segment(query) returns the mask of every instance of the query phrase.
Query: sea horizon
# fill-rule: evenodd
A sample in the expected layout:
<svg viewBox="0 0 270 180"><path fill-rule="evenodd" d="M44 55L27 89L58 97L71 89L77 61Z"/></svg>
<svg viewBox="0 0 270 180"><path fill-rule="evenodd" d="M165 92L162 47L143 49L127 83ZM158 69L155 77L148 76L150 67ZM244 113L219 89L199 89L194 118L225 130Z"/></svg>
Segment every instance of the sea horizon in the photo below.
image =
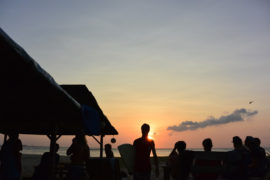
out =
<svg viewBox="0 0 270 180"><path fill-rule="evenodd" d="M49 150L49 146L37 146L23 145L23 149L22 152L23 154L36 155L41 155L45 152L48 152ZM168 156L172 150L172 148L156 148L157 155L161 157ZM90 148L90 156L93 157L99 157L100 155L100 149L98 148ZM67 151L68 147L60 147L58 153L58 154L62 156L66 156L66 149ZM233 150L233 148L213 148L212 151L215 151L224 152ZM117 148L113 148L112 150L114 154L115 157L121 157ZM203 148L187 148L188 150L199 151L203 151ZM270 147L264 147L266 151L266 152L268 155L270 151ZM103 152L104 157L105 156L105 152Z"/></svg>

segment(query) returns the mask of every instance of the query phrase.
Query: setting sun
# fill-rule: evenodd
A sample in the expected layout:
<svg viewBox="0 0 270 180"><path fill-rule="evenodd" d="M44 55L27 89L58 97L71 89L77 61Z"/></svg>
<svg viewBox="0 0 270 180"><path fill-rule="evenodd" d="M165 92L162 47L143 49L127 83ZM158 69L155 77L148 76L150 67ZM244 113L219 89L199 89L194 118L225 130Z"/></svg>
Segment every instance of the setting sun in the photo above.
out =
<svg viewBox="0 0 270 180"><path fill-rule="evenodd" d="M154 140L152 139L154 139L153 136L154 134L151 132L150 131L148 135L148 139Z"/></svg>

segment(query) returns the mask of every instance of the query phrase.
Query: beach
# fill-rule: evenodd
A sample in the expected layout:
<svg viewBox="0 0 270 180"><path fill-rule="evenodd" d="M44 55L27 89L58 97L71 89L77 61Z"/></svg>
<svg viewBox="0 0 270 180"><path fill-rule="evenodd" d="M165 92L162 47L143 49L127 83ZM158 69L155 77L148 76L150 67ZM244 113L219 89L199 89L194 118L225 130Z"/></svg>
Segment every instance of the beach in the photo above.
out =
<svg viewBox="0 0 270 180"><path fill-rule="evenodd" d="M23 154L22 157L22 163L23 177L32 177L34 171L34 167L38 165L40 161L41 155L37 154ZM160 167L160 174L158 178L156 178L154 172L151 173L152 177L152 179L158 179L156 180L163 179L163 174L162 165L165 165L165 163L167 159L167 157L159 157ZM65 156L60 156L60 163L68 163L70 162L69 157ZM128 174L128 173L123 163L120 158L118 156L119 159L121 171L127 172L125 173ZM127 176L129 177L124 178L122 179L129 180L133 180L132 175ZM153 162L152 165L153 167Z"/></svg>
<svg viewBox="0 0 270 180"><path fill-rule="evenodd" d="M41 155L49 150L49 147L43 146L24 146L23 149L22 162L23 172L23 176L26 177L30 177L32 176L34 171L34 167L38 165L40 161ZM170 148L164 149L158 149L160 148L156 149L159 161L160 174L159 178L156 178L154 172L152 172L152 179L163 179L163 170L162 166L166 164L169 154L172 150ZM66 153L67 147L60 147L60 148L58 152L60 156L60 163L70 163L69 159L70 158L65 155ZM123 171L127 173L128 174L125 166L120 157L120 155L118 149L112 148L113 152L115 156L115 157L119 159L121 171ZM91 149L90 153L91 157L95 158L99 157L99 149ZM229 148L214 148L213 151L222 152L227 152L233 149ZM193 148L189 150L199 151L203 151L202 150L201 148ZM270 148L266 147L266 152L269 156L269 152ZM132 176L130 176L124 179L128 179L126 180L132 179ZM154 167L153 163L153 159L152 162L152 167Z"/></svg>
<svg viewBox="0 0 270 180"><path fill-rule="evenodd" d="M41 157L41 155L33 154L23 154L22 157L22 165L23 177L32 177L34 171L34 167L38 165L40 161ZM69 158L66 156L60 156L60 162L63 163L69 163Z"/></svg>
<svg viewBox="0 0 270 180"><path fill-rule="evenodd" d="M22 163L23 177L32 177L34 171L34 167L38 165L40 161L41 155L39 154L23 154L22 157ZM164 174L163 173L163 167L166 163L168 159L168 157L164 157L166 156L162 157L159 157L159 164L160 174L158 178L156 176L155 178L154 168L152 168L151 179L159 180L163 179ZM68 163L70 162L69 157L61 155L60 158L60 163ZM120 165L120 169L128 174L127 170L125 167L125 166L120 157L115 157L119 159ZM131 175L127 175L129 176L125 178L121 178L124 180L132 180L133 178L133 176ZM270 179L270 174L269 171L266 179ZM152 167L154 167L153 163L153 159L151 159Z"/></svg>

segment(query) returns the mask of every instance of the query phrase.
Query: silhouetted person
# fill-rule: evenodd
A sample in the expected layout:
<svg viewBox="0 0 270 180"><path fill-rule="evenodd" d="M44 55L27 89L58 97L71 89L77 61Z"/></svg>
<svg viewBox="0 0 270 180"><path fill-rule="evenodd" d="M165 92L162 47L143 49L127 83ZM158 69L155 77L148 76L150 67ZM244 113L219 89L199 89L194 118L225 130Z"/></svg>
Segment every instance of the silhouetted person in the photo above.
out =
<svg viewBox="0 0 270 180"><path fill-rule="evenodd" d="M20 139L19 138L19 134L17 133L11 133L7 136L9 136L9 138L3 145L1 149L1 180L19 180L21 177L21 157L22 143Z"/></svg>
<svg viewBox="0 0 270 180"><path fill-rule="evenodd" d="M207 168L213 168L221 166L221 160L207 159L202 159L196 158L194 164L194 166L198 166L202 168L204 167ZM202 173L198 173L194 174L194 179L197 180L214 180L218 179L219 175L218 173L200 172ZM205 153L211 153L212 147L213 147L212 140L209 138L207 138L203 140L202 143Z"/></svg>
<svg viewBox="0 0 270 180"><path fill-rule="evenodd" d="M106 158L114 158L114 154L113 153L111 144L106 144L105 146L105 150Z"/></svg>
<svg viewBox="0 0 270 180"><path fill-rule="evenodd" d="M263 163L265 158L260 151L263 149L260 149L260 141L257 137L257 139L251 136L247 136L245 140L245 146L249 153L248 171L248 175L251 177L261 177L263 174L265 168L263 167Z"/></svg>
<svg viewBox="0 0 270 180"><path fill-rule="evenodd" d="M152 151L155 163L155 173L157 178L159 175L158 159L157 156L154 141L150 139L148 139L148 134L150 130L150 126L147 124L143 124L141 127L142 137L135 140L133 144L133 145L135 149L135 159L134 180L150 180L151 174L151 168L150 155L151 151Z"/></svg>
<svg viewBox="0 0 270 180"><path fill-rule="evenodd" d="M34 180L48 180L50 177L53 164L54 162L55 166L53 167L57 167L57 165L59 162L60 157L58 153L57 153L59 148L59 144L56 144L55 147L55 152L53 152L53 146L50 146L50 152L46 152L42 155L40 163L35 169L35 171L33 177ZM54 161L53 159L54 157Z"/></svg>
<svg viewBox="0 0 270 180"><path fill-rule="evenodd" d="M254 138L254 140L255 148L258 149L262 158L266 158L266 154L265 149L261 147L261 142L259 138Z"/></svg>
<svg viewBox="0 0 270 180"><path fill-rule="evenodd" d="M251 162L249 166L249 175L252 177L262 177L265 175L266 169L266 155L265 151L261 146L260 148L260 143L261 143L259 138L253 138L252 144L253 142L252 148L250 154L251 158Z"/></svg>
<svg viewBox="0 0 270 180"><path fill-rule="evenodd" d="M109 162L110 167L107 168L108 172L107 171L107 176L105 177L104 175L103 179L113 180L116 179L121 179L121 177L127 177L127 174L123 171L120 170L119 160L116 158L114 158L114 154L113 153L111 144L105 144L105 152L107 160L109 160L110 164ZM104 167L104 164L103 165Z"/></svg>
<svg viewBox="0 0 270 180"><path fill-rule="evenodd" d="M254 144L255 146L254 142L254 138L251 136L246 136L244 144L246 148L249 152L252 152L254 149Z"/></svg>
<svg viewBox="0 0 270 180"><path fill-rule="evenodd" d="M210 138L206 138L208 139L204 139L202 143L204 150L204 151L209 152L211 152L213 146L212 141Z"/></svg>
<svg viewBox="0 0 270 180"><path fill-rule="evenodd" d="M88 178L87 171L86 173L85 165L88 160L90 156L90 152L89 147L87 144L87 142L84 134L82 133L80 133L75 136L72 141L72 145L67 149L67 155L70 156L71 164L67 177L68 180L83 180Z"/></svg>
<svg viewBox="0 0 270 180"><path fill-rule="evenodd" d="M169 156L169 160L168 164L170 169L170 173L174 180L184 180L188 178L190 171L193 158L193 152L191 151L187 151L186 148L186 143L183 141L178 141L177 143L176 141L174 148L170 154Z"/></svg>
<svg viewBox="0 0 270 180"><path fill-rule="evenodd" d="M249 153L245 147L243 145L241 138L237 136L234 136L233 138L233 142L234 150L229 152L228 151L228 156L226 160L226 168L225 177L229 178L227 179L240 180L244 180L248 179L248 171L249 157Z"/></svg>

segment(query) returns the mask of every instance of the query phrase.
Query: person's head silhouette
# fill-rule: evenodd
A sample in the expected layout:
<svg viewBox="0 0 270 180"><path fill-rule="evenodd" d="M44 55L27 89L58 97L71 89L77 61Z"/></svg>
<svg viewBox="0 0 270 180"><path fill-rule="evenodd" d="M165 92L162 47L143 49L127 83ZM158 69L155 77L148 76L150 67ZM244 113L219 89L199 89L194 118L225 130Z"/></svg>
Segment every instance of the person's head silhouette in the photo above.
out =
<svg viewBox="0 0 270 180"><path fill-rule="evenodd" d="M105 151L111 151L112 149L112 148L111 144L105 144Z"/></svg>
<svg viewBox="0 0 270 180"><path fill-rule="evenodd" d="M261 142L259 138L254 138L254 144L256 148L260 147Z"/></svg>
<svg viewBox="0 0 270 180"><path fill-rule="evenodd" d="M175 143L175 148L176 148L178 152L183 152L186 148L186 143L183 141L179 141Z"/></svg>
<svg viewBox="0 0 270 180"><path fill-rule="evenodd" d="M244 141L245 145L248 149L248 150L252 151L254 148L254 138L251 136L246 136L245 141L245 143Z"/></svg>
<svg viewBox="0 0 270 180"><path fill-rule="evenodd" d="M233 139L233 144L235 149L242 147L243 144L241 138L237 136L234 136Z"/></svg>
<svg viewBox="0 0 270 180"><path fill-rule="evenodd" d="M19 135L17 132L13 132L8 134L9 138L13 140L14 139L18 139Z"/></svg>
<svg viewBox="0 0 270 180"><path fill-rule="evenodd" d="M203 140L202 144L204 148L204 151L211 151L212 147L213 147L212 142L213 141L209 138L207 138Z"/></svg>
<svg viewBox="0 0 270 180"><path fill-rule="evenodd" d="M144 123L141 127L142 136L145 137L147 137L150 130L150 126L149 125Z"/></svg>

